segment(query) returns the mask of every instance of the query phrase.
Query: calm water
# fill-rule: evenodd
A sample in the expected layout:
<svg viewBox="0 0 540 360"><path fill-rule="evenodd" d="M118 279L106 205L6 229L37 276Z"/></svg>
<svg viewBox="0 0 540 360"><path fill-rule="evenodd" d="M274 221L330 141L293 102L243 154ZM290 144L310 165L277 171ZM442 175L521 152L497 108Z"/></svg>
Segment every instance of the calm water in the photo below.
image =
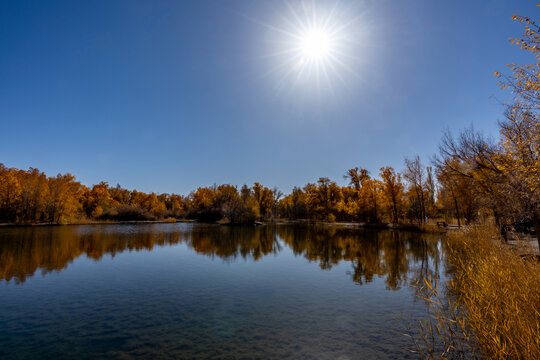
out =
<svg viewBox="0 0 540 360"><path fill-rule="evenodd" d="M444 274L442 246L438 238L413 233L297 226L227 227L176 223L170 224L0 228L0 359L54 359L136 358L237 359L269 358L278 359L390 359L411 357L401 346L412 346L407 338L391 331L403 329L395 314L423 316L425 305L416 299L413 285L425 277Z"/></svg>

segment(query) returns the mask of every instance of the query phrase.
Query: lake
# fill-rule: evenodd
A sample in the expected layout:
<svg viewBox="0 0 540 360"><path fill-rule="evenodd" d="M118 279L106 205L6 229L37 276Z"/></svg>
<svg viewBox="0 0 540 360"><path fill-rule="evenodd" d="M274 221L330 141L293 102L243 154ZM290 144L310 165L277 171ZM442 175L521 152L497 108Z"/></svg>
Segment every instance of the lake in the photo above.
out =
<svg viewBox="0 0 540 360"><path fill-rule="evenodd" d="M0 359L129 359L133 358L196 359L377 359L416 358L401 347L412 347L410 339L393 331L405 331L405 326L397 317L425 316L425 304L417 298L415 284L421 283L426 276L445 276L444 249L439 235L307 225L227 226L181 223L167 224L135 224L0 228Z"/></svg>

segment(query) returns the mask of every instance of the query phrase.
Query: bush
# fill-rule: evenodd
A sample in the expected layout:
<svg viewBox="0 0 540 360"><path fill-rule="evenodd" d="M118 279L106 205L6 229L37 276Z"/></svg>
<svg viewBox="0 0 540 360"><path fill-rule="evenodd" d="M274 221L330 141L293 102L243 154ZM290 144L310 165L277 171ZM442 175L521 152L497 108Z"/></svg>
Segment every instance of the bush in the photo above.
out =
<svg viewBox="0 0 540 360"><path fill-rule="evenodd" d="M137 206L124 205L118 208L110 209L103 213L99 218L101 220L127 221L147 221L156 220L156 217L147 211Z"/></svg>

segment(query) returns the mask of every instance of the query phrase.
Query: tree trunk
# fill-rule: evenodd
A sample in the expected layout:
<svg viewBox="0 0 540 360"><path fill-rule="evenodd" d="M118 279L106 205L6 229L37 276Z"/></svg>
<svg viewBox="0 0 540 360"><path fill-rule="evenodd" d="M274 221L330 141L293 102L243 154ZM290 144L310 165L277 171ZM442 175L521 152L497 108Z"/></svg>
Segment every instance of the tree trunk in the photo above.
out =
<svg viewBox="0 0 540 360"><path fill-rule="evenodd" d="M372 194L373 204L374 210L373 208L373 212L374 220L373 218L372 222L378 222L378 217L377 204L376 195L374 194Z"/></svg>
<svg viewBox="0 0 540 360"><path fill-rule="evenodd" d="M538 210L534 212L533 217L533 221L535 229L537 240L539 247L539 251L540 249L540 215Z"/></svg>
<svg viewBox="0 0 540 360"><path fill-rule="evenodd" d="M461 227L460 221L460 217L458 204L457 199L458 198L454 197L455 208L456 212L456 216L458 224L458 227Z"/></svg>
<svg viewBox="0 0 540 360"><path fill-rule="evenodd" d="M393 197L392 201L393 199L393 219L394 223L398 223L397 214L397 206L396 201Z"/></svg>
<svg viewBox="0 0 540 360"><path fill-rule="evenodd" d="M422 223L426 223L427 222L426 219L427 216L425 206L425 202L423 194L423 190L421 187L420 192L421 209L422 219Z"/></svg>

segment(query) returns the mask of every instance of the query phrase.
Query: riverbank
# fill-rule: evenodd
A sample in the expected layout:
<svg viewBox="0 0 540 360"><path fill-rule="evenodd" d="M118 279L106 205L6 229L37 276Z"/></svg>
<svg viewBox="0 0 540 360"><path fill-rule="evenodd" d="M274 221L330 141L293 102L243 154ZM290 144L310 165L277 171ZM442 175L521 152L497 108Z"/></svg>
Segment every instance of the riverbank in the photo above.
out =
<svg viewBox="0 0 540 360"><path fill-rule="evenodd" d="M512 246L502 242L496 229L485 227L472 227L464 231L448 235L447 249L452 278L447 284L437 284L437 279L425 279L423 298L433 317L420 325L420 337L417 351L426 358L453 358L465 354L467 358L483 357L493 359L536 359L540 358L540 299L540 264L535 256L525 255L531 251L528 246ZM439 288L447 290L439 292Z"/></svg>
<svg viewBox="0 0 540 360"><path fill-rule="evenodd" d="M96 225L119 224L139 224L170 223L174 223L181 222L190 223L195 222L195 220L187 219L183 219L167 218L169 219L157 220L136 220L120 221L104 220L82 221L78 221L64 224L44 223L21 224L11 223L0 223L0 227L25 227L48 226L62 226L85 225Z"/></svg>
<svg viewBox="0 0 540 360"><path fill-rule="evenodd" d="M275 223L294 224L298 224L321 225L335 227L358 228L389 230L398 230L428 233L446 233L449 228L441 227L431 224L425 224L421 225L413 224L378 223L356 222L331 222L300 219L302 220L279 220Z"/></svg>
<svg viewBox="0 0 540 360"><path fill-rule="evenodd" d="M387 230L397 230L428 233L444 233L454 228L450 227L441 227L430 224L419 225L415 224L374 223L360 222L331 222L303 219L297 220L279 219L275 221L266 222L256 221L252 224L232 224L229 222L211 222L211 224L228 225L257 225L280 224L294 224L317 225L333 227L352 228L360 228ZM124 224L142 224L165 223L174 223L179 222L192 223L200 221L189 219L181 219L170 218L161 220L136 220L120 221L104 220L80 221L64 224L40 223L25 224L5 223L0 223L0 227L58 226L89 225Z"/></svg>

